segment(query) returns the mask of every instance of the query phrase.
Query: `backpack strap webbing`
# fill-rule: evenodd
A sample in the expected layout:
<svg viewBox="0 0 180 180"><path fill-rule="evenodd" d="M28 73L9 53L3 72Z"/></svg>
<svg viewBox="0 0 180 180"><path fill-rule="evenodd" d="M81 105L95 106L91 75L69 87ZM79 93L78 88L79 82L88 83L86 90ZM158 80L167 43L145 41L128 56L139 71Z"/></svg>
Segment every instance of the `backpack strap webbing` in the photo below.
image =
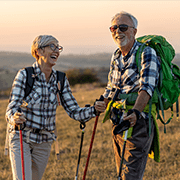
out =
<svg viewBox="0 0 180 180"><path fill-rule="evenodd" d="M62 92L64 88L65 75L66 75L65 73L60 71L56 71L57 77L57 83L58 91L57 96L59 106L61 101L61 105L62 103ZM59 150L58 139L57 132L57 128L55 128L55 134L57 138L56 141L55 148L57 159L58 161L59 159Z"/></svg>
<svg viewBox="0 0 180 180"><path fill-rule="evenodd" d="M26 80L25 93L24 98L26 98L30 93L33 87L34 82L35 78L36 77L33 77L34 72L34 68L31 66L32 67L27 67L25 68L26 72Z"/></svg>
<svg viewBox="0 0 180 180"><path fill-rule="evenodd" d="M58 83L58 88L60 95L62 93L64 86L65 76L66 74L65 73L60 71L56 71L57 75L57 84L59 81L60 84L60 88Z"/></svg>
<svg viewBox="0 0 180 180"><path fill-rule="evenodd" d="M34 72L34 68L31 66L32 67L27 67L25 68L26 72L26 83L25 90L25 94L24 98L26 98L30 93L33 87L34 82L35 78L36 77L33 77ZM60 96L61 94L61 93L64 87L65 73L60 71L56 71L57 77L57 83L60 82L60 88L58 88L59 90Z"/></svg>

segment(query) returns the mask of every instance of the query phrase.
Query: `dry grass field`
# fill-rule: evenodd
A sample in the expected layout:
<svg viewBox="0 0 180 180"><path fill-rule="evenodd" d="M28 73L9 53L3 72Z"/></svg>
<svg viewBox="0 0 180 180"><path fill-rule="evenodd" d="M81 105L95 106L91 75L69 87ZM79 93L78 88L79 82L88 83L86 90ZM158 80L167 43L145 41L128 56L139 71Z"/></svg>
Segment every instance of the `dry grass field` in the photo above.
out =
<svg viewBox="0 0 180 180"><path fill-rule="evenodd" d="M79 127L79 123L74 120L70 119L62 107L59 107L57 111L57 126L60 151L60 160L57 161L55 155L55 144L53 144L49 162L42 180L74 180L76 171L81 135L81 131ZM163 129L163 125L158 121L160 132L161 160L158 164L149 158L143 180L180 180L180 122L174 118L167 127L167 133L164 135ZM109 122L102 124L103 113L101 115L98 122L93 147L86 177L86 180L113 180L117 179L111 136L111 123ZM8 100L3 98L0 102L0 125L1 129L0 138L0 180L12 180L12 176L10 162L8 157L4 156L4 145L6 129L6 123L4 117ZM105 88L98 88L91 85L86 85L82 86L77 86L73 88L73 93L82 108L85 104L93 104L95 99L99 97L103 92ZM86 162L93 129L95 120L95 117L86 124L82 153L79 171L79 180L82 179ZM167 111L166 116L171 115Z"/></svg>

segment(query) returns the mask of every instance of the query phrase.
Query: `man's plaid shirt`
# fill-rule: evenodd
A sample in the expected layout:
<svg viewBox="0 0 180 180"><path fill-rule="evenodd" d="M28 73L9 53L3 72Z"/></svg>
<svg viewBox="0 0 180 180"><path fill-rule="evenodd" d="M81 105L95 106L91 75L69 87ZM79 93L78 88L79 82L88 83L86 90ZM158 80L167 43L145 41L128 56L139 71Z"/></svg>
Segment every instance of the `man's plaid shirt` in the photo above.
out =
<svg viewBox="0 0 180 180"><path fill-rule="evenodd" d="M142 44L136 41L135 42L132 48L128 54L124 57L122 55L119 49L116 50L112 57L110 67L110 71L108 77L108 84L105 91L103 96L106 98L109 96L113 87L115 88L118 87L120 88L120 93L123 94L128 94L132 92L138 92L142 90L146 91L151 97L152 97L154 90L157 85L159 76L159 72L160 64L156 54L155 50L151 48L148 46L144 49L142 54L141 57L141 69L139 73L135 58L136 54L136 53L140 45L142 45Z"/></svg>
<svg viewBox="0 0 180 180"><path fill-rule="evenodd" d="M26 73L25 69L20 70L17 74L13 83L12 90L9 103L7 108L6 115L7 120L10 125L13 119L13 114L17 111L19 106L23 104L24 100L27 104L26 108L21 108L27 120L26 123L26 127L36 129L51 131L55 130L55 124L56 110L58 105L57 94L58 92L56 72L53 68L48 84L46 81L45 74L41 72L37 62L33 64L34 69L35 81L31 93L24 99L26 79ZM76 120L85 122L96 116L94 115L94 106L90 107L80 108L72 94L67 78L65 78L64 87L62 94L62 105L70 117ZM39 134L31 132L30 137L30 141L38 143L52 141L52 137L48 137L47 135ZM11 124L9 129L14 129ZM25 130L23 136L26 137L26 132ZM52 133L53 137L55 135Z"/></svg>

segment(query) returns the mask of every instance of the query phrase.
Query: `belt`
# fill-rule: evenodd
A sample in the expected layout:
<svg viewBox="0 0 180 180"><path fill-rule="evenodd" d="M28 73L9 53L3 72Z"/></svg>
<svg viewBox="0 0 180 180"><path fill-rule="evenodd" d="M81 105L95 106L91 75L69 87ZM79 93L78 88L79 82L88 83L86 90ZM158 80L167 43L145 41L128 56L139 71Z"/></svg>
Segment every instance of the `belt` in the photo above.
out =
<svg viewBox="0 0 180 180"><path fill-rule="evenodd" d="M30 142L29 137L30 137L30 133L45 134L50 136L55 140L56 140L51 133L53 131L50 131L39 129L34 128L34 129L26 127L24 129L26 132L27 130L26 135L26 142L29 143Z"/></svg>
<svg viewBox="0 0 180 180"><path fill-rule="evenodd" d="M56 140L55 147L56 154L57 156L58 161L59 159L59 149L58 140L56 127L54 131L56 137L55 139L51 133L52 131L51 132L39 129L33 129L26 127L25 127L22 129L27 131L26 134L26 142L29 143L30 141L29 142L29 137L31 132L35 133L39 133L48 135L52 136L53 139ZM7 155L8 155L9 145L9 123L7 123L6 137L5 144L5 149L4 154ZM15 130L19 130L17 125L16 127L15 125Z"/></svg>
<svg viewBox="0 0 180 180"><path fill-rule="evenodd" d="M31 132L36 133L38 133L36 134L43 132L41 131L45 131L40 129L34 128L35 129L28 128L24 126L23 128L22 126L22 130L31 130ZM15 126L15 130L19 131L17 130L19 130L18 126Z"/></svg>
<svg viewBox="0 0 180 180"><path fill-rule="evenodd" d="M42 130L40 129L32 129L31 132L39 134L37 133L41 133Z"/></svg>

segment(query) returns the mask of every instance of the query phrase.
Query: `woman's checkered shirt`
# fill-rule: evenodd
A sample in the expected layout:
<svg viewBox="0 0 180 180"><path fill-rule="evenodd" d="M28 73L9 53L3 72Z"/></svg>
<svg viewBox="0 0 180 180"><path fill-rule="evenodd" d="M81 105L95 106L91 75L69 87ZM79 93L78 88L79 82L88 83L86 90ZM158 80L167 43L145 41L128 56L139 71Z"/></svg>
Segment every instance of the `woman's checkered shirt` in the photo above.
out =
<svg viewBox="0 0 180 180"><path fill-rule="evenodd" d="M17 74L13 83L12 90L9 103L7 108L6 115L7 121L11 124L12 120L13 121L12 117L17 110L20 105L25 104L24 101L28 104L25 108L21 108L27 120L26 125L27 127L41 129L49 131L54 131L55 127L56 110L58 105L57 95L58 91L56 79L56 72L53 68L48 84L46 81L45 74L41 72L37 62L33 64L34 69L35 81L31 93L24 99L26 79L26 73L25 69L20 70ZM78 121L87 121L94 117L95 117L94 111L94 107L79 108L77 102L72 94L67 78L65 78L64 87L62 94L62 105L69 116L74 119ZM34 133L31 133L30 140L34 142L39 143L53 140L52 137L48 137L47 135L43 135ZM22 136L26 137L26 130ZM10 124L10 129L14 129L13 128ZM64 120L62 118L62 123Z"/></svg>

